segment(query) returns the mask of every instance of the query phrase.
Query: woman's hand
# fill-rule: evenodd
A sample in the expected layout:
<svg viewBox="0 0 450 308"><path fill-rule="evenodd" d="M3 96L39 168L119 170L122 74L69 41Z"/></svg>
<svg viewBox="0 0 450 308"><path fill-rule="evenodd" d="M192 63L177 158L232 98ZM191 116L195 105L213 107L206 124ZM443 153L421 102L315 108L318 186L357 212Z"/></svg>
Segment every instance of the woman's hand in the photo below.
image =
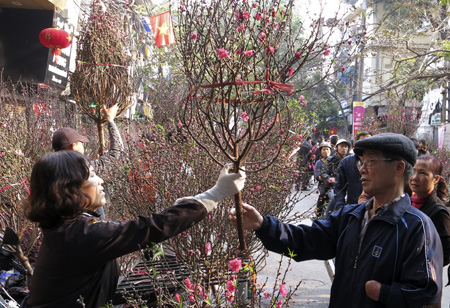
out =
<svg viewBox="0 0 450 308"><path fill-rule="evenodd" d="M257 230L261 228L263 222L263 218L261 214L252 206L249 205L243 202L242 207L242 226L244 230ZM234 207L230 212L229 215L229 220L235 227L237 226L237 222L236 211Z"/></svg>

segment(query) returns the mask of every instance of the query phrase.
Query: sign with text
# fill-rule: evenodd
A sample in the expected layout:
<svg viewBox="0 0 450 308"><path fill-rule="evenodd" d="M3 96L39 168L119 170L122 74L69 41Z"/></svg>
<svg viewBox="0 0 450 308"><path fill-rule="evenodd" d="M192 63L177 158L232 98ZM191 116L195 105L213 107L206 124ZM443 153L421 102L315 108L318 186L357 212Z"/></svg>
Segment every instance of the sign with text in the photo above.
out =
<svg viewBox="0 0 450 308"><path fill-rule="evenodd" d="M353 136L356 136L359 131L361 131L362 127L365 109L365 102L353 102Z"/></svg>
<svg viewBox="0 0 450 308"><path fill-rule="evenodd" d="M47 63L47 67L44 84L63 90L66 88L68 78L70 55L72 49L70 45L68 48L61 49L62 55L52 55L50 50ZM55 26L66 31L70 34L72 30L65 18L61 17L57 12L54 26Z"/></svg>

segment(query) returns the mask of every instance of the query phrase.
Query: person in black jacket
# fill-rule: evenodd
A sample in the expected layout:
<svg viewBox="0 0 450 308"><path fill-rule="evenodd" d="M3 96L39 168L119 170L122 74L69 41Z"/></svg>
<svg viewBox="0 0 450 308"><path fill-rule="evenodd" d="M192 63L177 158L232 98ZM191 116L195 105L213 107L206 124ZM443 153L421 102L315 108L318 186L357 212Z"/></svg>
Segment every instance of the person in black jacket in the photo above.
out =
<svg viewBox="0 0 450 308"><path fill-rule="evenodd" d="M444 255L444 266L450 263L450 215L444 200L448 199L448 187L446 181L442 176L443 166L439 158L431 155L423 155L418 157L414 170L414 174L409 181L409 185L412 191L412 205L419 209L430 217L434 224L439 234L442 243Z"/></svg>
<svg viewBox="0 0 450 308"><path fill-rule="evenodd" d="M311 225L295 225L281 222L274 217L261 215L257 209L247 204L243 204L242 223L244 229L253 230L266 249L291 257L296 261L316 259L323 260L335 258L335 274L331 289L329 308L336 308L393 308L406 307L410 308L441 307L443 255L441 242L432 221L422 212L411 206L411 201L403 191L405 185L413 171L412 166L416 163L417 154L411 141L403 135L386 133L364 139L357 142L354 150L359 159L358 164L362 179L363 189L375 197L362 204L349 205L334 213L326 220L314 220ZM237 219L235 210L231 210L229 217L231 223L236 224Z"/></svg>
<svg viewBox="0 0 450 308"><path fill-rule="evenodd" d="M338 210L347 204L358 204L358 198L361 194L363 190L362 185L360 180L361 176L356 166L356 162L357 158L354 154L350 154L341 160L337 171L336 180L334 185L335 199L335 205L334 210ZM365 131L360 131L356 137L356 141L364 139L372 136L372 133Z"/></svg>
<svg viewBox="0 0 450 308"><path fill-rule="evenodd" d="M205 218L210 211L214 210L219 202L243 189L245 173L230 173L230 165L223 168L215 186L205 192L195 196L178 199L174 205L158 213L128 221L106 221L97 219L95 210L106 202L103 190L103 180L97 176L86 157L74 151L62 151L47 154L33 166L30 183L30 195L25 205L25 214L30 221L39 223L44 236L36 263L28 297L24 299L21 308L77 308L81 307L92 308L104 307L113 297L118 282L119 274L116 258L165 240L180 233Z"/></svg>

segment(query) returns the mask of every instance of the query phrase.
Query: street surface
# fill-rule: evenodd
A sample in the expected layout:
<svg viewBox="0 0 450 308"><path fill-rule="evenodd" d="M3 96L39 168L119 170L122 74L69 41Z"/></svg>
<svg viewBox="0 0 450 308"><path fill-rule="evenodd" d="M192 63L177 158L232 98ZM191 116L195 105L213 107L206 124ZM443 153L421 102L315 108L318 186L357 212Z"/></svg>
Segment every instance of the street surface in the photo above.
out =
<svg viewBox="0 0 450 308"><path fill-rule="evenodd" d="M286 285L289 287L294 287L301 281L300 286L290 302L290 307L295 308L305 307L314 308L323 308L328 307L331 282L323 261L317 260L298 262L292 261L290 269L285 278ZM258 283L263 283L267 281L265 288L269 293L272 293L280 260L280 255L273 253L269 253L267 260L267 264L265 268L259 272L258 279ZM294 212L303 213L307 211L317 202L318 195L314 190L301 193L307 195L305 199L298 203L294 209ZM446 286L443 291L442 307L449 308L450 298L450 286ZM447 272L447 267L444 267L443 282L444 287L448 283ZM311 220L306 218L300 223L311 224ZM284 269L287 264L287 257L283 261ZM263 307L268 307L268 303L263 300Z"/></svg>

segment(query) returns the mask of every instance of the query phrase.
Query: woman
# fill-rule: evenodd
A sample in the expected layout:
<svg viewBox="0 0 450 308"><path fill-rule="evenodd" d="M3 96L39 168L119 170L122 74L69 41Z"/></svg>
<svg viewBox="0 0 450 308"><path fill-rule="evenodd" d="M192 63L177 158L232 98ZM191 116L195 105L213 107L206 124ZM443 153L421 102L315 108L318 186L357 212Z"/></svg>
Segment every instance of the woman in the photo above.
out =
<svg viewBox="0 0 450 308"><path fill-rule="evenodd" d="M174 205L159 213L129 221L103 221L96 218L95 210L106 203L102 184L103 180L97 176L84 156L74 151L64 151L47 154L33 166L30 183L30 195L25 207L25 214L28 219L39 224L43 232L43 240L35 266L29 297L24 300L22 307L62 308L80 307L83 302L86 308L94 308L103 307L112 299L117 285L119 274L115 258L165 240L187 229L195 223L199 222L225 198L235 194L243 188L245 173L229 173L229 166L223 169L215 186L209 190L197 196L178 199Z"/></svg>
<svg viewBox="0 0 450 308"><path fill-rule="evenodd" d="M319 197L317 203L317 209L318 213L317 216L322 218L325 213L326 208L326 204L330 201L327 193L329 189L329 185L322 179L321 175L321 170L325 167L325 163L327 159L331 154L331 144L327 142L322 142L319 147L320 151L321 157L316 163L314 169L314 177L318 182Z"/></svg>
<svg viewBox="0 0 450 308"><path fill-rule="evenodd" d="M414 173L409 181L409 185L412 191L412 205L419 209L430 217L434 224L439 234L442 243L444 255L444 266L450 263L450 215L444 201L448 196L448 189L446 181L442 176L443 165L437 157L430 155L423 155L418 157L414 168Z"/></svg>

